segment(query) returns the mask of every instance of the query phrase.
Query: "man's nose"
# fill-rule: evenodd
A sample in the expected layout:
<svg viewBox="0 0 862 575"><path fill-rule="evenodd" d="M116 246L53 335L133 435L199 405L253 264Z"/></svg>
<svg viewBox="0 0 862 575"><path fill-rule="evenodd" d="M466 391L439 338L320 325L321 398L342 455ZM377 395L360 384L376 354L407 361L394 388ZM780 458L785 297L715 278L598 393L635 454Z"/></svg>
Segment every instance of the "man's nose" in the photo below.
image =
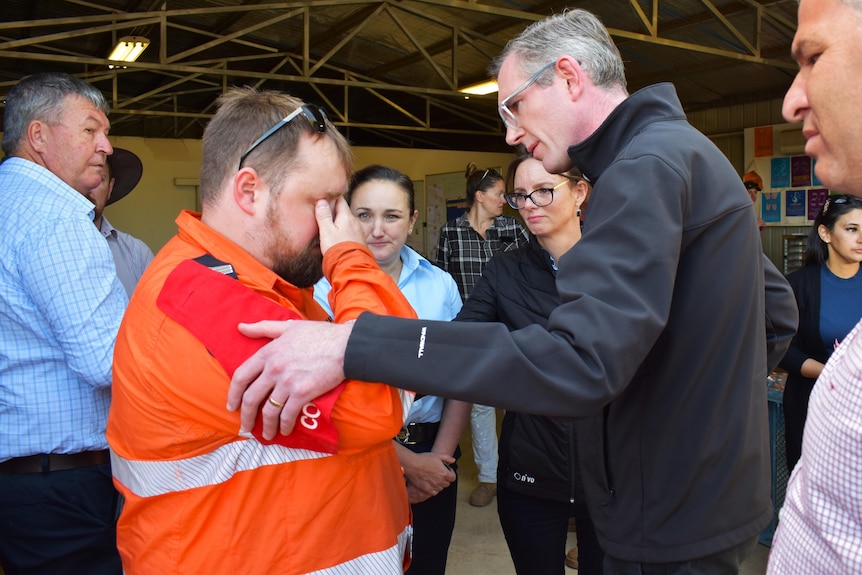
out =
<svg viewBox="0 0 862 575"><path fill-rule="evenodd" d="M520 127L521 126L513 127L507 124L506 129L506 142L511 146L516 146L520 140L523 136L524 132Z"/></svg>
<svg viewBox="0 0 862 575"><path fill-rule="evenodd" d="M804 121L804 111L808 109L807 95L806 94L805 80L801 70L796 76L784 99L782 109L782 114L786 121L792 123L798 123Z"/></svg>
<svg viewBox="0 0 862 575"><path fill-rule="evenodd" d="M96 151L105 153L107 155L111 155L113 152L113 148L106 134L100 133L97 139L96 147Z"/></svg>

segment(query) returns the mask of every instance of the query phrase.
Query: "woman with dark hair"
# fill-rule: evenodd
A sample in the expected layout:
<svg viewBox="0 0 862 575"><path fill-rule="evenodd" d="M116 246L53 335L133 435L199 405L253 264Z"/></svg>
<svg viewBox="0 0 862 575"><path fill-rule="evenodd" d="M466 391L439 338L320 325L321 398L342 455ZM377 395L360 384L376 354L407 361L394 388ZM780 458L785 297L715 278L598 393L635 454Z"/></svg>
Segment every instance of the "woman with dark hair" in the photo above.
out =
<svg viewBox="0 0 862 575"><path fill-rule="evenodd" d="M456 219L448 222L441 228L437 249L436 264L451 274L458 286L462 299L466 300L488 262L495 254L515 249L528 243L527 233L522 224L514 217L503 215L505 183L501 175L492 168L479 170L472 162L466 169L466 195L467 211ZM472 410L470 419L474 459L478 469L479 484L470 497L470 505L481 507L489 505L496 494L497 447L496 408L475 404Z"/></svg>
<svg viewBox="0 0 862 575"><path fill-rule="evenodd" d="M816 218L807 238L803 267L786 277L793 289L799 310L799 327L780 366L788 371L783 400L785 420L786 454L788 471L792 471L801 456L802 439L811 391L826 362L839 342L845 337L862 316L862 275L859 271L862 260L862 199L849 195L830 195Z"/></svg>
<svg viewBox="0 0 862 575"><path fill-rule="evenodd" d="M457 488L457 469L458 445L468 420L471 404L432 396L422 396L414 401L405 418L405 424L394 443L404 474L413 517L412 562L407 575L439 575L444 573L455 520ZM367 245L381 269L391 276L415 310L419 318L448 321L456 315L462 304L457 287L452 277L407 246L406 241L417 219L413 183L406 175L397 170L377 165L371 165L355 173L348 188L347 200L353 214L359 219L365 232ZM328 310L327 296L330 286L324 277L315 287L315 299Z"/></svg>
<svg viewBox="0 0 862 575"><path fill-rule="evenodd" d="M603 556L586 505L577 459L576 423L507 410L503 420L499 454L498 483L498 515L518 575L538 573L545 575L563 575L566 563L566 544L570 517L575 517L578 546L578 570L581 575L601 575ZM455 321L503 322L512 331L534 325L547 328L550 313L561 304L556 285L557 263L581 238L580 214L591 188L578 171L563 175L548 174L539 160L523 155L509 167L509 180L513 182L513 192L506 194L507 202L520 213L531 233L531 241L520 249L493 257ZM530 381L522 381L523 393L530 393Z"/></svg>

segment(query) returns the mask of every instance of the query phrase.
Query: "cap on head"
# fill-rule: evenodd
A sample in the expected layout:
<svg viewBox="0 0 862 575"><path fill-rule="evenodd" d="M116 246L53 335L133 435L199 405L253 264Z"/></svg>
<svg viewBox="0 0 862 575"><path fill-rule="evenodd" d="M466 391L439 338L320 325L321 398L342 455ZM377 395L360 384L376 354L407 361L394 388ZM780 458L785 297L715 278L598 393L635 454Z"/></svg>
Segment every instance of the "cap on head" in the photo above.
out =
<svg viewBox="0 0 862 575"><path fill-rule="evenodd" d="M747 188L751 187L752 185L756 185L757 191L762 191L763 187L763 181L760 175L755 171L750 171L745 173L743 177L743 181Z"/></svg>
<svg viewBox="0 0 862 575"><path fill-rule="evenodd" d="M139 182L142 176L142 163L139 157L129 150L113 147L113 154L107 157L107 160L110 165L111 175L115 180L115 184L107 204L108 205L115 203L130 193Z"/></svg>

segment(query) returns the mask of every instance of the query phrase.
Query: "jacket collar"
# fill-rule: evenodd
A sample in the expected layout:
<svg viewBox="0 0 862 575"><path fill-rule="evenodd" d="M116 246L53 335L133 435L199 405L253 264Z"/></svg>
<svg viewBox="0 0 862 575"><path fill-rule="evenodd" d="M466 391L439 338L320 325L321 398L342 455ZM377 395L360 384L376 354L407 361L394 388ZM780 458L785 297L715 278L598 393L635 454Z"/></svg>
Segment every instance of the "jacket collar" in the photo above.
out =
<svg viewBox="0 0 862 575"><path fill-rule="evenodd" d="M685 115L673 85L669 83L661 83L641 89L628 97L616 107L595 132L582 142L568 148L568 155L590 183L594 185L605 170L636 135L647 125L656 121L671 120L686 120Z"/></svg>

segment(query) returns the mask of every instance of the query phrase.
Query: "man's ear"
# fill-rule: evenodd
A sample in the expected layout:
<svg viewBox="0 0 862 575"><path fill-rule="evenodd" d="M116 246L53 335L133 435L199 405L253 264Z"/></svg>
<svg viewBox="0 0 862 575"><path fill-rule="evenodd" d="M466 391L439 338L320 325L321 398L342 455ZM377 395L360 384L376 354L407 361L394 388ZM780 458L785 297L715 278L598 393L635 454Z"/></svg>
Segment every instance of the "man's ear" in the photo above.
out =
<svg viewBox="0 0 862 575"><path fill-rule="evenodd" d="M567 55L563 55L557 59L556 67L558 74L567 82L567 89L570 98L574 101L579 97L584 88L584 83L587 77L579 62L574 58Z"/></svg>
<svg viewBox="0 0 862 575"><path fill-rule="evenodd" d="M232 191L232 196L233 200L242 211L251 216L255 215L261 203L263 194L262 183L260 176L254 168L248 167L244 167L233 176Z"/></svg>
<svg viewBox="0 0 862 575"><path fill-rule="evenodd" d="M34 120L27 126L27 135L31 148L38 153L44 153L47 149L47 132L48 126L39 120Z"/></svg>

